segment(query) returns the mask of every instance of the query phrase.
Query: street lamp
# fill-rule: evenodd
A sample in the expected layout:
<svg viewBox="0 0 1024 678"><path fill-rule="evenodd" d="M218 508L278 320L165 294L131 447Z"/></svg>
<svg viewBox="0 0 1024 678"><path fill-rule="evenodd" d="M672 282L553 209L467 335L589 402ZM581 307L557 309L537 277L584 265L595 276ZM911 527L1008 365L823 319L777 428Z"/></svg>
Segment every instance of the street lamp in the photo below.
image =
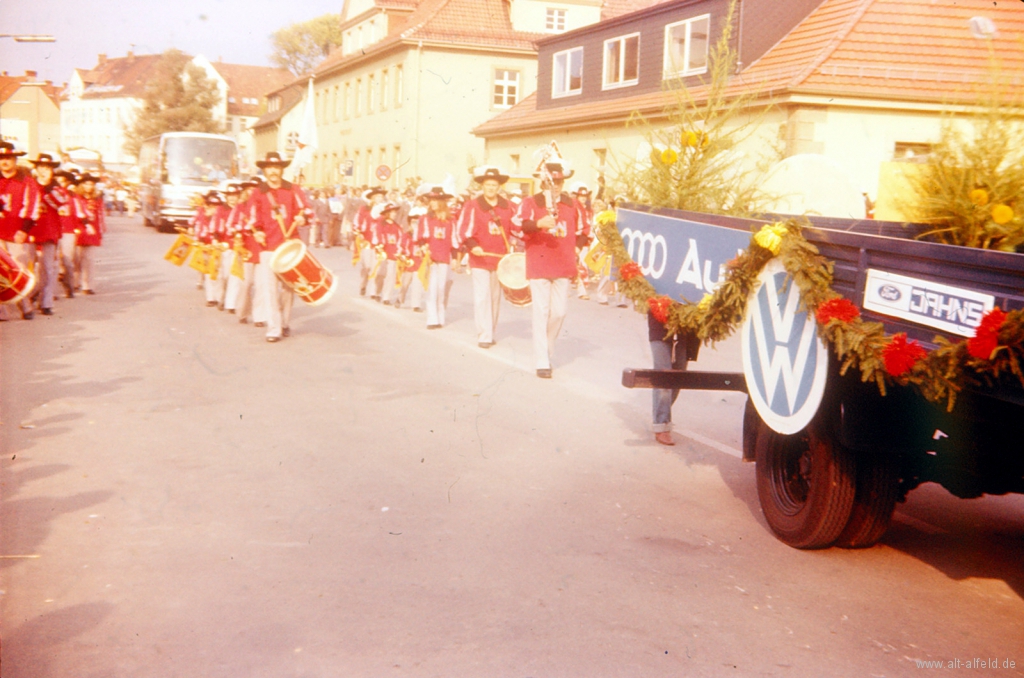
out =
<svg viewBox="0 0 1024 678"><path fill-rule="evenodd" d="M55 37L52 35L30 34L0 34L0 38L11 38L16 42L26 42L39 43L46 42L50 43L55 42Z"/></svg>

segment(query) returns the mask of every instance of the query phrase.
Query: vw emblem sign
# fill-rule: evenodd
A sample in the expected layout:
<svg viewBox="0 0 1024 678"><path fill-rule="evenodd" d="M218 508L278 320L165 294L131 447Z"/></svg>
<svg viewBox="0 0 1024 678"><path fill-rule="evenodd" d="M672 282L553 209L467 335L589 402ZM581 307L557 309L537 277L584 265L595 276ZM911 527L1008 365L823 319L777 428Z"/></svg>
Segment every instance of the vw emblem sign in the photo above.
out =
<svg viewBox="0 0 1024 678"><path fill-rule="evenodd" d="M811 421L821 402L827 380L828 350L817 334L815 320L805 311L799 310L799 291L777 258L766 265L759 278L759 285L751 296L741 333L743 366L750 398L762 420L780 434L796 434Z"/></svg>

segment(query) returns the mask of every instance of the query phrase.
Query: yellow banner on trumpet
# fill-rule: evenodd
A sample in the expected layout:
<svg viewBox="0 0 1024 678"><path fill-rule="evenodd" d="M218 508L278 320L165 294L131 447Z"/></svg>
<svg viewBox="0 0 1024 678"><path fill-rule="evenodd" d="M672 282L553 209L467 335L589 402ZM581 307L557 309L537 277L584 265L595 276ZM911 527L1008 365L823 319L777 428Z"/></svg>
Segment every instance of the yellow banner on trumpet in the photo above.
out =
<svg viewBox="0 0 1024 678"><path fill-rule="evenodd" d="M423 256L422 262L417 272L419 280L424 289L428 289L429 285L430 267L432 262L429 253L428 253Z"/></svg>
<svg viewBox="0 0 1024 678"><path fill-rule="evenodd" d="M193 239L186 234L180 234L175 241L169 251L165 254L164 258L176 266L182 266L189 257L193 246Z"/></svg>
<svg viewBox="0 0 1024 678"><path fill-rule="evenodd" d="M243 256L240 251L235 249L233 259L230 271L230 274L240 279L244 280L244 261Z"/></svg>

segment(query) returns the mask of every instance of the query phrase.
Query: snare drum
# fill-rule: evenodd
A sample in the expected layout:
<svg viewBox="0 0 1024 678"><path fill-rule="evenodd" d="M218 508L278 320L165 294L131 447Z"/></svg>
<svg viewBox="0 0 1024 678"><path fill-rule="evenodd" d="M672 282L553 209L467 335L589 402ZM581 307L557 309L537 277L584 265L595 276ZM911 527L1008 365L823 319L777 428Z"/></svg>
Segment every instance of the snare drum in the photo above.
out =
<svg viewBox="0 0 1024 678"><path fill-rule="evenodd" d="M276 249L270 261L271 270L276 274L278 278L308 304L316 306L325 303L335 291L337 281L330 270L324 267L317 261L300 240L293 239L286 241Z"/></svg>
<svg viewBox="0 0 1024 678"><path fill-rule="evenodd" d="M529 306L532 300L529 283L526 277L526 254L521 252L514 252L506 255L499 260L497 268L497 276L505 299L513 305L521 307Z"/></svg>
<svg viewBox="0 0 1024 678"><path fill-rule="evenodd" d="M31 271L22 268L6 250L0 247L0 303L16 303L20 301L33 291L35 284L35 278Z"/></svg>

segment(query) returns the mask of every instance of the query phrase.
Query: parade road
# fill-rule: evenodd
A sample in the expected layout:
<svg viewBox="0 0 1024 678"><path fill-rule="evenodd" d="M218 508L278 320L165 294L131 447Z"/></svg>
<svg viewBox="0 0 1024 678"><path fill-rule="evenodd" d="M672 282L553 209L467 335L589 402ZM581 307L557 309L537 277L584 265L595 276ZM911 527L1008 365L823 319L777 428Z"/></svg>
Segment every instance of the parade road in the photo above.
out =
<svg viewBox="0 0 1024 678"><path fill-rule="evenodd" d="M53 316L0 324L2 397L2 668L4 678L261 678L414 677L905 676L959 660L950 674L983 675L1024 675L1024 500L1018 496L959 500L932 484L912 492L879 545L865 550L797 551L775 540L763 521L756 494L754 467L739 460L743 393L683 393L675 407L676 447L657 446L650 431L650 393L620 387L621 368L650 366L646 321L634 311L572 298L549 381L534 376L529 310L503 306L494 348L476 346L469 277L456 279L445 329L427 332L423 315L360 298L350 253L339 248L313 250L341 279L336 295L322 307L295 305L291 338L267 344L261 331L205 304L193 271L162 260L174 237L145 229L138 218L114 218L97 258L96 296L59 299ZM699 369L738 369L734 341L701 353Z"/></svg>

